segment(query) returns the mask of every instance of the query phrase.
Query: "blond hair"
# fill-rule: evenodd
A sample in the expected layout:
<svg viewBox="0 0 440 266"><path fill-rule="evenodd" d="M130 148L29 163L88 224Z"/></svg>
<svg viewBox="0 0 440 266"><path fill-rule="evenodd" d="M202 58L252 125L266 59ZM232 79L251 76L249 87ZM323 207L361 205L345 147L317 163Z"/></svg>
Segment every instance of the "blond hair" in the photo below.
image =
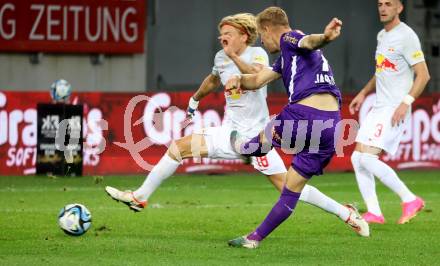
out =
<svg viewBox="0 0 440 266"><path fill-rule="evenodd" d="M273 26L289 26L289 23L288 18L286 12L282 9L278 7L273 6L265 9L257 15L256 20L258 27L260 28L265 25L269 24Z"/></svg>
<svg viewBox="0 0 440 266"><path fill-rule="evenodd" d="M223 18L218 25L219 32L224 25L229 25L239 30L242 34L246 34L248 37L246 43L248 45L252 45L254 44L256 40L258 35L257 33L257 29L256 20L254 15L249 13L241 13L229 16Z"/></svg>

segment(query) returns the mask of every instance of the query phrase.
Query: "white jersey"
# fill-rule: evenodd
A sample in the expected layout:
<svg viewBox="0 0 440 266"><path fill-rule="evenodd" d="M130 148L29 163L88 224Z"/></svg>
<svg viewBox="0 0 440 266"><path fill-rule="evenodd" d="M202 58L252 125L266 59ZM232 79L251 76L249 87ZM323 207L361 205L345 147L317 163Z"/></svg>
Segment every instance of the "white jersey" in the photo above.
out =
<svg viewBox="0 0 440 266"><path fill-rule="evenodd" d="M269 114L266 101L267 93L267 87L266 86L254 91L241 91L235 90L230 93L225 92L226 104L224 124L228 126L232 129L238 130L240 134L246 137L253 137L259 133L269 121ZM212 74L219 77L223 86L235 74L240 74L241 72L232 60L225 54L224 50L220 50L215 56ZM266 67L268 66L268 54L260 47L252 47L248 46L244 52L240 56L241 60L248 64L260 64Z"/></svg>
<svg viewBox="0 0 440 266"><path fill-rule="evenodd" d="M420 42L415 32L408 26L405 23L401 22L391 30L387 32L384 29L378 33L377 40L378 42L376 52L376 89L377 97L375 105L377 107L387 106L396 107L402 102L404 96L408 94L413 84L414 76L414 72L412 66L425 60L424 55L422 51Z"/></svg>

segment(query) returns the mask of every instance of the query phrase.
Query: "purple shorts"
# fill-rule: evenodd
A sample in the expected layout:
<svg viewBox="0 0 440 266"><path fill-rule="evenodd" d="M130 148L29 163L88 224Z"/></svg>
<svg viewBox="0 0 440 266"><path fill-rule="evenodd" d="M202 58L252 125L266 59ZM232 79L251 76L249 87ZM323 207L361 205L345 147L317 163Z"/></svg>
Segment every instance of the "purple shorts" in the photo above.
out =
<svg viewBox="0 0 440 266"><path fill-rule="evenodd" d="M335 139L337 139L339 132L337 129L337 125L341 118L339 111L323 111L310 107L299 104L288 104L283 109L265 128L265 140L261 145L260 136L255 137L242 146L242 154L257 156L262 156L268 153L272 147L280 147L284 153L294 155L292 161L291 166L302 176L308 179L315 175L322 175L323 169L327 166L335 152Z"/></svg>

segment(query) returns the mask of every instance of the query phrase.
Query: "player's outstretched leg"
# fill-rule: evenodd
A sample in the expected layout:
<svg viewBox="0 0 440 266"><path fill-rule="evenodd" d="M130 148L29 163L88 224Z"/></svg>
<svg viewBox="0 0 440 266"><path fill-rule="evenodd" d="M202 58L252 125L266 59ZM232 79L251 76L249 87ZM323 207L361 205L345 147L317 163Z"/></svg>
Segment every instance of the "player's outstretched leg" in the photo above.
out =
<svg viewBox="0 0 440 266"><path fill-rule="evenodd" d="M165 180L173 174L181 163L181 159L188 158L195 156L205 157L208 153L203 135L198 134L194 134L182 138L172 143L165 155L161 159L153 168L141 186L137 190L133 191L128 190L124 191L108 186L105 189L108 195L114 199L123 203L129 206L129 208L137 212L141 211L147 204L148 199L161 184Z"/></svg>
<svg viewBox="0 0 440 266"><path fill-rule="evenodd" d="M302 191L308 180L299 174L291 167L288 172L286 178L287 180L286 185L283 189L280 197L278 201L274 206L266 218L256 230L246 236L239 237L235 239L228 241L229 245L234 247L257 248L262 240L266 237L292 214L300 197ZM347 223L362 235L365 236L369 236L369 229L368 225L357 212L358 211L350 206L350 214Z"/></svg>
<svg viewBox="0 0 440 266"><path fill-rule="evenodd" d="M368 230L364 229L369 227L365 225L366 221L360 216L357 210L354 206L349 204L343 205L339 203L323 193L315 187L310 185L306 184L303 189L300 196L300 201L310 204L317 207L338 217L344 222L356 233L361 236L365 237L369 236ZM359 223L362 226L358 226Z"/></svg>
<svg viewBox="0 0 440 266"><path fill-rule="evenodd" d="M292 191L285 186L278 201L274 206L266 218L260 226L253 232L246 236L240 237L229 241L228 244L234 247L257 248L262 240L266 237L285 220L292 214L294 210L299 199L301 193Z"/></svg>
<svg viewBox="0 0 440 266"><path fill-rule="evenodd" d="M356 216L353 208L341 204L326 195L315 187L306 184L301 193L299 200L319 208L340 218L344 222L356 233L362 236L365 236L364 232L360 230L350 222ZM284 186L286 171L284 163L279 155L275 150L271 150L265 157L269 168L265 169L261 169L258 164L254 164L255 168L264 174L268 175L269 179L277 189L281 192ZM231 132L231 142L237 145L236 149L240 149L246 141L242 141L243 143L238 143L240 137L237 132ZM250 142L257 144L256 142L251 140ZM258 158L254 160L258 162Z"/></svg>
<svg viewBox="0 0 440 266"><path fill-rule="evenodd" d="M364 237L368 237L370 236L369 227L368 223L366 221L359 213L356 207L352 205L349 204L345 206L349 209L350 214L348 218L345 222L347 224L351 227L353 231L354 231L359 235Z"/></svg>
<svg viewBox="0 0 440 266"><path fill-rule="evenodd" d="M135 198L132 191L128 190L124 191L121 191L115 188L110 186L106 186L105 190L108 195L115 200L119 202L121 202L125 204L131 209L136 212L138 212L145 208L145 207L147 203L146 201L140 201Z"/></svg>

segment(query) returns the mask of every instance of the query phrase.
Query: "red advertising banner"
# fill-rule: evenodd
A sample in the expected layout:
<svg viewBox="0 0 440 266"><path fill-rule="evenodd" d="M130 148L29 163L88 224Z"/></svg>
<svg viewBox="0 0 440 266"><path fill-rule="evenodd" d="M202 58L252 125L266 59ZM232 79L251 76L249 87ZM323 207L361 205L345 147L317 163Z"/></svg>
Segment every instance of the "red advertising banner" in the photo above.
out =
<svg viewBox="0 0 440 266"><path fill-rule="evenodd" d="M205 98L200 105L192 125L182 129L181 123L184 119L188 100L193 92L182 92L178 93L149 93L140 95L132 93L74 93L71 97L73 104L84 104L83 124L84 152L84 174L89 175L118 174L145 174L163 155L171 141L191 133L195 129L222 124L225 100L223 93L214 93ZM18 175L35 173L37 130L37 104L50 102L49 92L18 92L0 91L0 175ZM413 104L412 120L395 155L383 155L382 159L393 167L401 169L412 168L440 168L440 94L424 95ZM216 172L253 171L252 166L246 165L240 160L187 159L179 169L178 172ZM326 171L352 171L350 158L354 145L345 143L341 148L340 156L335 156ZM269 94L268 99L271 114L277 114L287 102L284 94ZM371 107L375 96L370 95L360 110L361 121ZM359 119L348 114L348 104L351 98L346 97L342 109L344 118ZM290 162L291 155L282 155L287 166ZM99 122L104 120L108 123Z"/></svg>
<svg viewBox="0 0 440 266"><path fill-rule="evenodd" d="M96 0L92 1L84 0L55 1L51 0L28 0L24 1L12 0L0 0L0 51L9 52L40 52L73 53L142 53L144 49L145 11L145 0Z"/></svg>

